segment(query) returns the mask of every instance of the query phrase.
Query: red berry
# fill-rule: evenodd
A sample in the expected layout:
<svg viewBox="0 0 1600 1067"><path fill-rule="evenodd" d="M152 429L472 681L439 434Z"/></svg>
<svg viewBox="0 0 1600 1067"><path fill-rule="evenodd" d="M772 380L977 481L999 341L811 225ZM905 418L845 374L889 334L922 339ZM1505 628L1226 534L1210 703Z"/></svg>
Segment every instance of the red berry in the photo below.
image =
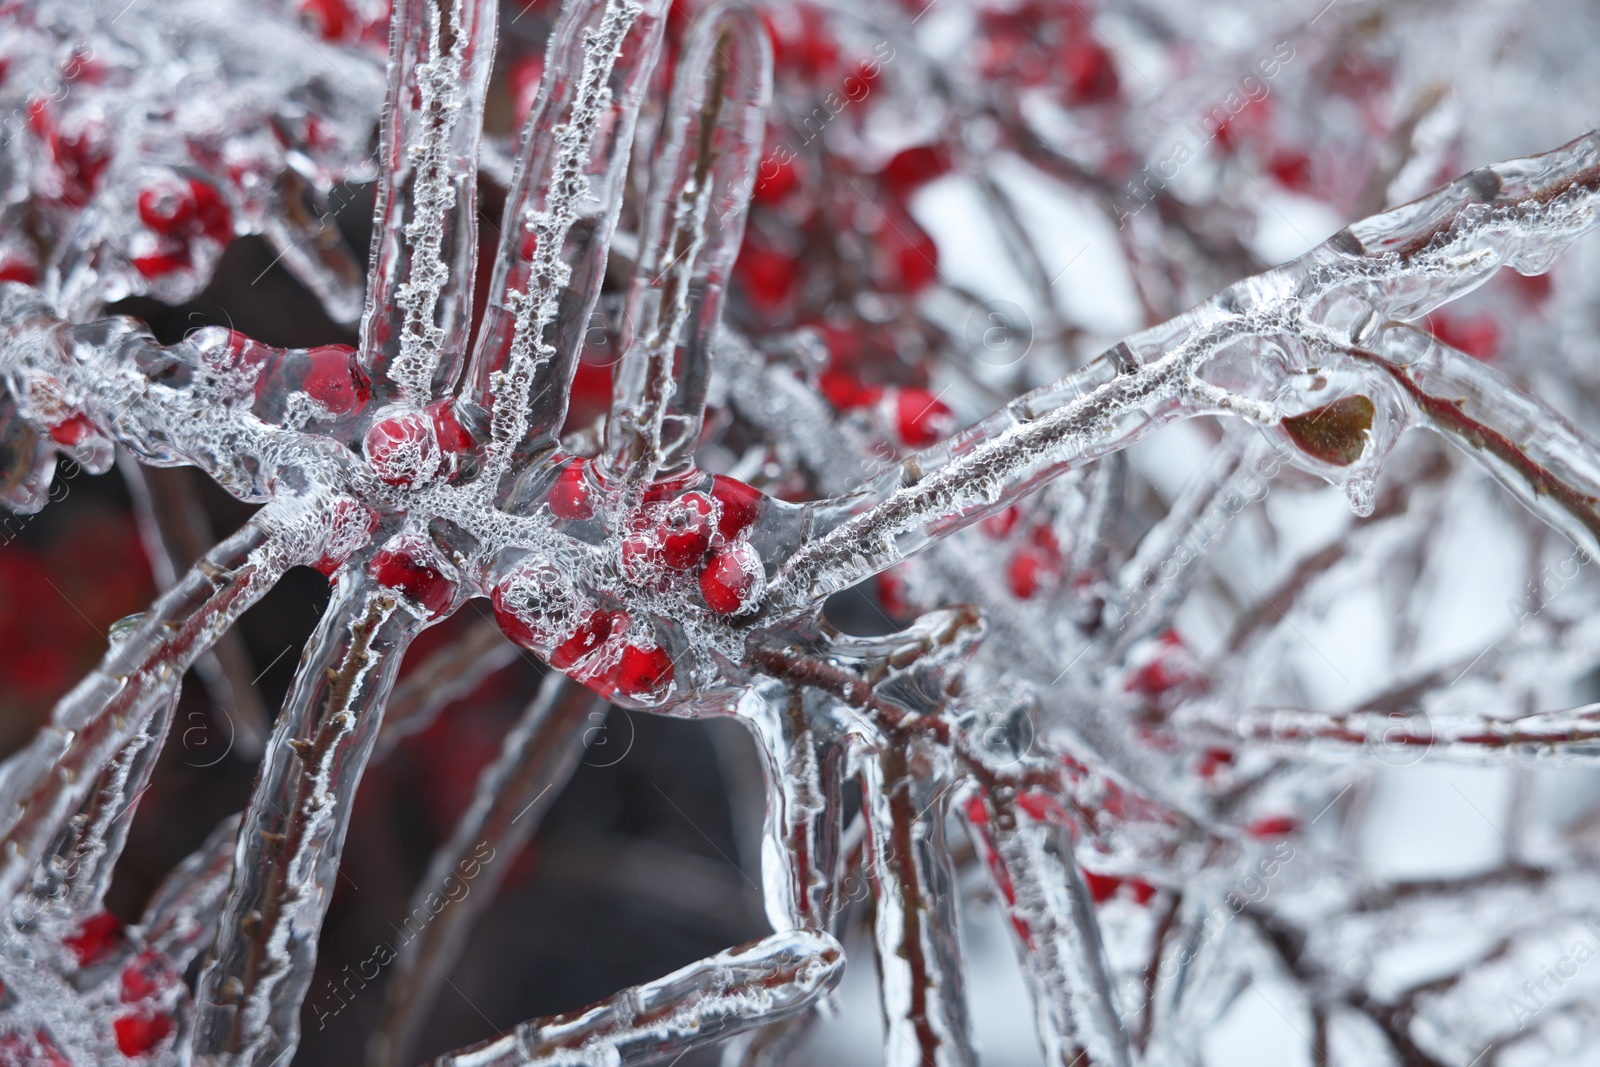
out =
<svg viewBox="0 0 1600 1067"><path fill-rule="evenodd" d="M658 585L662 576L658 572L655 563L659 553L659 544L648 530L636 529L625 535L621 544L621 563L624 574L634 583Z"/></svg>
<svg viewBox="0 0 1600 1067"><path fill-rule="evenodd" d="M1197 768L1197 772L1201 778L1208 779L1214 778L1221 768L1232 764L1234 758L1232 752L1223 748L1209 748L1203 753Z"/></svg>
<svg viewBox="0 0 1600 1067"><path fill-rule="evenodd" d="M838 60L838 46L822 20L823 16L812 7L797 4L786 8L763 10L762 17L772 38L775 62L781 67L794 70L809 78L815 78L820 72L830 69Z"/></svg>
<svg viewBox="0 0 1600 1067"><path fill-rule="evenodd" d="M839 411L874 405L883 395L882 386L866 386L857 377L846 371L831 367L819 375L819 386L826 399Z"/></svg>
<svg viewBox="0 0 1600 1067"><path fill-rule="evenodd" d="M736 265L747 296L759 308L770 311L782 307L792 296L799 278L799 267L795 258L747 241Z"/></svg>
<svg viewBox="0 0 1600 1067"><path fill-rule="evenodd" d="M473 438L457 417L454 401L444 400L431 405L426 409L433 422L435 439L443 452L453 455L458 455L470 451L474 444Z"/></svg>
<svg viewBox="0 0 1600 1067"><path fill-rule="evenodd" d="M71 207L84 207L95 191L99 178L111 159L106 146L107 131L103 123L95 122L86 123L78 133L71 135L62 133L43 98L36 98L27 106L30 126L45 144L60 185L60 199Z"/></svg>
<svg viewBox="0 0 1600 1067"><path fill-rule="evenodd" d="M883 290L912 296L929 285L938 277L938 249L933 239L908 216L902 214L897 220L887 220L874 236L877 249L875 280Z"/></svg>
<svg viewBox="0 0 1600 1067"><path fill-rule="evenodd" d="M714 553L699 577L700 590L708 606L720 614L732 615L751 606L758 597L764 574L760 556L747 541L734 541Z"/></svg>
<svg viewBox="0 0 1600 1067"><path fill-rule="evenodd" d="M120 985L120 1000L124 1003L132 1003L153 998L174 984L176 979L172 971L170 959L151 949L147 949L134 958L122 971Z"/></svg>
<svg viewBox="0 0 1600 1067"><path fill-rule="evenodd" d="M302 358L306 370L299 388L336 418L351 414L365 405L370 395L368 384L355 357L354 349L347 345L331 344L306 350Z"/></svg>
<svg viewBox="0 0 1600 1067"><path fill-rule="evenodd" d="M152 279L162 277L191 266L192 262L187 244L174 242L165 251L134 257L131 262L143 277Z"/></svg>
<svg viewBox="0 0 1600 1067"><path fill-rule="evenodd" d="M560 670L570 669L597 649L608 639L617 623L612 614L596 609L570 633L563 643L556 647L549 656L549 663ZM627 615L617 612L625 626Z"/></svg>
<svg viewBox="0 0 1600 1067"><path fill-rule="evenodd" d="M443 613L454 600L458 587L458 581L442 572L441 568L420 558L417 549L403 547L399 549L386 549L377 553L369 566L369 574L381 584L400 591L435 616Z"/></svg>
<svg viewBox="0 0 1600 1067"><path fill-rule="evenodd" d="M510 570L493 588L490 598L496 620L507 637L523 647L542 652L552 646L557 638L567 633L574 618L573 610L588 608L577 600L576 591L555 565L529 557Z"/></svg>
<svg viewBox="0 0 1600 1067"><path fill-rule="evenodd" d="M718 475L714 477L711 494L721 505L721 514L718 521L718 530L723 538L730 541L735 539L757 520L765 497L759 491L745 483L729 477Z"/></svg>
<svg viewBox="0 0 1600 1067"><path fill-rule="evenodd" d="M644 648L634 645L627 645L623 650L616 678L617 689L625 695L638 699L651 699L663 695L672 683L674 672L672 660L664 648Z"/></svg>
<svg viewBox="0 0 1600 1067"><path fill-rule="evenodd" d="M987 517L981 521L980 527L985 534L997 540L1003 539L1008 536L1015 527L1020 517L1020 511L1017 506L1011 505L1000 511Z"/></svg>
<svg viewBox="0 0 1600 1067"><path fill-rule="evenodd" d="M118 1048L124 1056L131 1058L143 1055L151 1051L172 1032L172 1021L164 1015L129 1014L118 1018L112 1023Z"/></svg>
<svg viewBox="0 0 1600 1067"><path fill-rule="evenodd" d="M875 86L881 72L881 64L871 60L857 61L846 75L840 87L847 99L865 99Z"/></svg>
<svg viewBox="0 0 1600 1067"><path fill-rule="evenodd" d="M89 966L106 958L112 953L120 942L123 925L117 917L108 912L102 911L85 919L74 932L63 940L63 945L76 956L79 966Z"/></svg>
<svg viewBox="0 0 1600 1067"><path fill-rule="evenodd" d="M94 433L94 428L85 415L75 414L51 427L50 432L51 437L56 443L65 447L74 447L80 445Z"/></svg>
<svg viewBox="0 0 1600 1067"><path fill-rule="evenodd" d="M781 203L799 184L798 172L792 155L769 156L762 161L757 170L757 175L751 199L758 204L770 206Z"/></svg>
<svg viewBox="0 0 1600 1067"><path fill-rule="evenodd" d="M1083 874L1085 883L1094 902L1098 904L1104 903L1116 894L1117 890L1122 883L1122 879L1116 877L1102 875L1084 869Z"/></svg>
<svg viewBox="0 0 1600 1067"><path fill-rule="evenodd" d="M1428 329L1441 341L1479 360L1491 360L1497 355L1500 345L1500 329L1495 320L1487 315L1472 317L1454 317L1436 313L1428 318Z"/></svg>
<svg viewBox="0 0 1600 1067"><path fill-rule="evenodd" d="M302 14L310 19L315 26L319 36L326 40L335 40L344 36L347 26L356 21L352 13L343 0L301 0L299 7Z"/></svg>
<svg viewBox="0 0 1600 1067"><path fill-rule="evenodd" d="M1108 51L1097 42L1087 37L1086 31L1080 31L1062 51L1061 65L1066 76L1066 101L1072 105L1084 105L1102 102L1115 98L1119 88L1118 76Z"/></svg>
<svg viewBox="0 0 1600 1067"><path fill-rule="evenodd" d="M586 461L580 459L565 468L557 477L549 492L548 504L553 516L568 521L582 521L593 517L594 510L585 473Z"/></svg>
<svg viewBox="0 0 1600 1067"><path fill-rule="evenodd" d="M709 547L712 534L711 516L714 509L711 500L699 493L688 493L664 507L656 531L662 557L669 567L680 570L690 569L701 561Z"/></svg>
<svg viewBox="0 0 1600 1067"><path fill-rule="evenodd" d="M1169 630L1164 633L1146 662L1132 674L1125 684L1126 689L1153 699L1159 698L1169 690L1197 682L1196 664L1176 631Z"/></svg>
<svg viewBox="0 0 1600 1067"><path fill-rule="evenodd" d="M168 182L156 187L141 190L137 199L137 211L142 222L156 233L167 236L185 236L196 217L196 202L189 185Z"/></svg>
<svg viewBox="0 0 1600 1067"><path fill-rule="evenodd" d="M503 586L497 586L491 593L491 607L497 624L507 638L519 646L530 649L537 648L545 634L527 621L507 603Z"/></svg>
<svg viewBox="0 0 1600 1067"><path fill-rule="evenodd" d="M37 280L37 269L31 264L21 260L7 258L0 260L0 282L21 282L27 284L34 284Z"/></svg>
<svg viewBox="0 0 1600 1067"><path fill-rule="evenodd" d="M199 180L190 180L189 189L195 205L194 214L200 233L218 243L227 244L235 234L230 209L215 187Z"/></svg>
<svg viewBox="0 0 1600 1067"><path fill-rule="evenodd" d="M392 485L416 485L427 481L439 470L441 459L431 420L421 413L412 411L390 416L379 420L372 425L366 434L363 448L368 464L380 480Z"/></svg>
<svg viewBox="0 0 1600 1067"><path fill-rule="evenodd" d="M955 427L953 412L933 394L921 389L907 388L898 391L894 399L896 430L901 440L914 449L927 447L946 437Z"/></svg>
<svg viewBox="0 0 1600 1067"><path fill-rule="evenodd" d="M913 146L902 151L890 159L880 173L882 181L894 195L903 198L920 186L950 171L951 163L948 151L940 144Z"/></svg>
<svg viewBox="0 0 1600 1067"><path fill-rule="evenodd" d="M1268 164L1268 169L1275 179L1287 189L1298 192L1306 192L1311 187L1312 165L1310 157L1304 152L1285 150L1279 150L1273 154Z"/></svg>
<svg viewBox="0 0 1600 1067"><path fill-rule="evenodd" d="M1259 819L1246 827L1246 832L1253 837L1260 838L1285 836L1294 833L1298 827L1298 822L1295 818L1288 816L1278 816Z"/></svg>
<svg viewBox="0 0 1600 1067"><path fill-rule="evenodd" d="M231 211L215 187L196 178L185 182L166 182L159 186L141 190L137 199L137 210L141 220L151 230L162 237L184 240L192 236L203 235L214 241L226 244L234 234ZM181 254L170 253L165 257L143 257L148 259L163 258L180 259L187 265L187 244Z"/></svg>
<svg viewBox="0 0 1600 1067"><path fill-rule="evenodd" d="M1036 790L1027 790L1017 793L1015 800L1017 807L1036 821L1060 823L1071 821L1058 802L1047 793Z"/></svg>
<svg viewBox="0 0 1600 1067"><path fill-rule="evenodd" d="M1013 595L1020 599L1030 599L1041 587L1043 575L1047 568L1047 561L1041 552L1029 547L1025 547L1020 549L1013 555L1007 568L1007 583Z"/></svg>

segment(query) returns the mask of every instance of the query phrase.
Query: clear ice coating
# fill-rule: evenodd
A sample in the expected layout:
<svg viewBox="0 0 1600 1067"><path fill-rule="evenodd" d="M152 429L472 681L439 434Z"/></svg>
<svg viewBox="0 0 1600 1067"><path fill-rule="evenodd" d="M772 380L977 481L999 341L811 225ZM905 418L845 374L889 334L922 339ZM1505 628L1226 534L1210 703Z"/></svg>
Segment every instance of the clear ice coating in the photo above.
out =
<svg viewBox="0 0 1600 1067"><path fill-rule="evenodd" d="M1136 97L1113 41L1146 58L1189 37L1223 70L1230 55L1188 6L870 2L851 7L566 0L543 54L515 61L532 92L518 139L487 133L505 12L490 0L305 3L297 24L266 3L0 3L0 190L0 502L21 513L44 507L62 458L96 473L129 465L153 546L175 537L160 468L193 467L258 512L188 568L167 557L160 598L113 629L106 656L0 770L0 1064L282 1064L292 1059L362 772L521 650L550 667L415 894L489 850L514 855L532 836L605 706L742 723L765 772L760 887L772 933L565 1015L535 1019L434 1061L445 1065L646 1064L721 1045L728 1067L781 1063L836 1005L848 942L874 950L889 1067L978 1063L962 897L980 877L1007 922L1049 1064L1187 1064L1257 979L1289 987L1315 1063L1550 1062L1600 1030L1592 975L1558 999L1541 983L1540 945L1593 912L1593 828L1466 878L1425 882L1363 869L1340 851L1360 830L1374 769L1419 763L1594 768L1600 716L1584 687L1600 638L1582 565L1600 553L1600 444L1593 438L1594 316L1577 284L1494 287L1548 273L1600 222L1600 133L1439 183L1478 143L1462 113L1495 114L1482 85L1444 91L1436 58L1416 44L1362 51L1373 8L1235 11L1282 32L1211 114L1194 114L1208 77L1167 56L1153 96ZM269 734L250 805L176 868L132 926L106 911L105 896L191 667L215 691L238 690L229 628L297 565L321 570L334 592ZM1577 551L1531 586L1509 634L1461 662L1416 655L1439 518L1488 477L1525 505L1532 552ZM359 343L287 350L211 325L169 344L109 305L137 296L177 305L205 289L232 239L261 234L335 321L360 324ZM395 958L367 1055L374 1067L408 1064L428 1010L504 874L503 864ZM1053 294L1064 268L1030 212L1041 188L1094 213L1135 293L1136 323L1119 342ZM936 180L971 197L1031 294L1038 317L940 276L927 196ZM1393 619L1390 657L1332 699L1294 659L1343 589L1365 582ZM1279 257L1241 237L1255 179L1362 220ZM366 277L327 221L336 185L375 182L375 225ZM1442 926L1484 934L1473 958L1419 979L1389 958ZM893 632L856 636L825 618L824 602L871 579ZM399 678L412 642L471 601L492 616ZM1199 456L1178 489L1139 466L1179 422ZM578 419L583 363L601 333L616 363L589 422ZM1319 478L1343 493L1347 515L1294 524L1285 497L1316 498ZM1572 349L1562 366L1495 353L1515 325L1528 346ZM484 183L505 194L498 228L480 234ZM1207 136L1181 159L1163 146L1185 124ZM1392 14L1417 41L1446 15ZM1559 299L1561 329L1521 324Z"/></svg>

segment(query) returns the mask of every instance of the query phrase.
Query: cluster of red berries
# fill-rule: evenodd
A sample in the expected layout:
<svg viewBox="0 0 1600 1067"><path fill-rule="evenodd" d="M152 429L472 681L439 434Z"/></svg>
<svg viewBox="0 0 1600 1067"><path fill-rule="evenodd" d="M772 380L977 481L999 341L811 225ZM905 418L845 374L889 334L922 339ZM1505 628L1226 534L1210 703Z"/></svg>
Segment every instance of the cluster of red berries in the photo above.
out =
<svg viewBox="0 0 1600 1067"><path fill-rule="evenodd" d="M158 1051L175 1029L172 1013L183 987L183 977L168 957L150 948L133 955L122 964L118 978L118 998L121 1008L112 1019L112 1035L121 1054L131 1059L149 1056ZM101 911L84 919L62 943L79 969L95 968L112 960L129 947L123 925L112 913ZM57 1052L58 1061L45 1057L18 1061L32 1064L69 1062ZM0 1045L0 1064L8 1063L6 1050ZM16 1034L10 1040L26 1040Z"/></svg>
<svg viewBox="0 0 1600 1067"><path fill-rule="evenodd" d="M142 188L137 200L138 214L153 241L149 250L133 257L132 263L145 278L156 278L193 265L193 242L202 239L213 242L220 250L234 237L233 215L222 196L214 186L198 179L175 178Z"/></svg>
<svg viewBox="0 0 1600 1067"><path fill-rule="evenodd" d="M750 485L724 476L715 476L699 488L687 488L682 480L655 483L622 525L621 563L624 579L639 586L663 590L692 583L709 611L732 616L755 606L765 582L762 558L747 536L759 516L764 497ZM641 633L626 611L601 605L577 592L546 564L528 560L497 585L491 599L501 628L512 640L545 656L556 669L573 672L597 691L642 700L657 700L670 690L675 672L671 655L662 644ZM546 495L549 512L563 524L587 523L596 517L600 490L588 461L579 458L561 469Z"/></svg>

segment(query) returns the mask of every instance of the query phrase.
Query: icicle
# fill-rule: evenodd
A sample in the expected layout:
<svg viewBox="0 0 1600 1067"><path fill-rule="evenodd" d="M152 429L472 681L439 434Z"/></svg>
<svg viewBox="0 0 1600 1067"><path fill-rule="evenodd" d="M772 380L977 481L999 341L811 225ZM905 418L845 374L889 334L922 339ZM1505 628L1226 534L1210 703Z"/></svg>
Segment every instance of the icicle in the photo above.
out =
<svg viewBox="0 0 1600 1067"><path fill-rule="evenodd" d="M840 816L847 752L840 726L833 721L834 701L814 692L768 685L749 692L739 703L739 720L751 729L762 756L769 797L761 852L763 893L768 920L777 929L792 928L831 931L837 910L843 903L836 898L843 875Z"/></svg>
<svg viewBox="0 0 1600 1067"><path fill-rule="evenodd" d="M84 916L99 910L143 793L147 789L171 725L180 690L178 678L173 678L167 691L155 698L153 713L130 742L103 768L82 810L68 821L53 849L34 876L30 894L34 906L50 909L63 916Z"/></svg>

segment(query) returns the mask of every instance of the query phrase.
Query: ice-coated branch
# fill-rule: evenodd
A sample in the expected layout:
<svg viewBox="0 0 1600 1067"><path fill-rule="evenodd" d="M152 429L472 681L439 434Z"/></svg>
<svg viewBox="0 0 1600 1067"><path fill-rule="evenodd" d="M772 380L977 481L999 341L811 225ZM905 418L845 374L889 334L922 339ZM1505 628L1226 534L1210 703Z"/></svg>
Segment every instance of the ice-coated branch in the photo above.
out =
<svg viewBox="0 0 1600 1067"><path fill-rule="evenodd" d="M870 864L875 900L874 929L886 1026L884 1062L889 1067L957 1067L975 1064L957 933L956 886L944 835L952 783L950 756L923 741L904 746L892 742L866 761L862 772L863 806L869 825Z"/></svg>
<svg viewBox="0 0 1600 1067"><path fill-rule="evenodd" d="M768 592L773 604L796 605L840 591L1015 500L1046 478L1133 443L1167 422L1201 413L1230 413L1268 426L1315 401L1292 380L1317 368L1297 353L1364 344L1389 321L1415 318L1475 288L1503 265L1527 273L1544 270L1561 250L1600 221L1600 135L1590 133L1551 153L1479 169L1421 200L1354 224L1296 261L1235 285L1171 322L1134 335L1068 378L1027 394L959 434L880 475L850 496L818 505L820 532L787 560ZM1380 439L1366 444L1371 416L1352 441L1329 452L1327 442L1300 440L1299 447L1326 463L1348 467L1365 457L1365 463L1343 477L1357 507L1370 511L1371 478L1399 426L1378 426ZM1233 359L1256 363L1264 397L1228 392L1205 379ZM1376 372L1345 371L1376 390Z"/></svg>
<svg viewBox="0 0 1600 1067"><path fill-rule="evenodd" d="M168 690L135 736L101 771L84 807L68 821L53 849L36 872L30 892L34 902L69 916L84 916L99 910L141 799L148 786L170 728L179 693L177 685Z"/></svg>
<svg viewBox="0 0 1600 1067"><path fill-rule="evenodd" d="M1063 826L1034 818L1015 798L991 790L971 797L963 809L972 830L982 845L993 886L1009 914L1014 940L1032 986L1039 1031L1048 1065L1067 1067L1078 1063L1126 1066L1133 1062L1128 1037L1112 997L1100 928L1091 899L1075 860L1070 832Z"/></svg>
<svg viewBox="0 0 1600 1067"><path fill-rule="evenodd" d="M667 112L664 138L654 164L639 253L623 317L623 354L616 368L615 398L607 425L607 465L631 484L652 482L658 470L673 474L691 461L699 436L711 370L711 353L720 326L728 274L740 248L751 187L754 182L771 91L772 55L766 32L753 11L735 4L710 8L689 27L689 47L679 63Z"/></svg>
<svg viewBox="0 0 1600 1067"><path fill-rule="evenodd" d="M1600 755L1600 704L1566 710L1534 712L1502 718L1458 712L1404 714L1367 711L1329 712L1295 709L1222 708L1206 703L1184 708L1175 721L1177 728L1216 740L1248 742L1287 754L1343 760L1378 754L1393 758L1427 758L1471 764L1537 760L1543 763L1589 765Z"/></svg>
<svg viewBox="0 0 1600 1067"><path fill-rule="evenodd" d="M341 324L357 324L363 315L365 303L365 279L362 266L332 219L337 209L324 189L291 170L282 174L276 191L279 210L268 215L263 224L263 235L281 257L280 263L316 296L331 320Z"/></svg>
<svg viewBox="0 0 1600 1067"><path fill-rule="evenodd" d="M1548 404L1522 390L1496 370L1425 333L1401 324L1381 330L1365 347L1342 350L1358 358L1375 362L1401 389L1419 424L1434 430L1477 460L1539 518L1564 534L1592 558L1600 557L1600 443L1578 428Z"/></svg>
<svg viewBox="0 0 1600 1067"><path fill-rule="evenodd" d="M841 903L837 898L844 869L839 812L849 749L840 735L829 697L797 687L767 685L750 690L739 703L739 720L754 733L769 789L761 851L763 895L769 922L777 929L793 928L830 931Z"/></svg>
<svg viewBox="0 0 1600 1067"><path fill-rule="evenodd" d="M665 0L577 0L565 6L551 39L543 83L529 119L505 211L500 248L484 320L470 362L465 395L490 415L487 476L491 485L510 468L513 458L561 429L575 360L598 295L612 233L618 216L635 123L660 47L667 7Z"/></svg>
<svg viewBox="0 0 1600 1067"><path fill-rule="evenodd" d="M492 902L513 861L532 837L575 768L605 708L602 699L553 671L503 742L499 756L480 775L471 805L458 821L448 841L434 855L409 905L408 915L431 915L433 920L408 938L398 953L386 991L383 1016L369 1044L368 1067L403 1067L410 1062L415 1037L427 1019L427 1006L433 1002L479 918ZM450 904L437 906L441 894ZM465 885L459 898L453 888ZM464 881L468 870L476 876Z"/></svg>
<svg viewBox="0 0 1600 1067"><path fill-rule="evenodd" d="M197 563L185 578L157 600L149 613L110 648L99 666L55 706L50 724L8 761L0 781L0 808L6 829L0 843L0 900L9 900L29 876L60 827L94 787L99 771L139 736L151 718L171 699L186 668L290 567L301 562L273 527L289 528L269 508Z"/></svg>
<svg viewBox="0 0 1600 1067"><path fill-rule="evenodd" d="M410 405L419 409L436 398L437 388L454 384L469 337L476 244L477 154L496 36L497 5L483 0L400 0L391 16L389 86L383 123L371 278L362 330L361 362L382 396L396 391Z"/></svg>
<svg viewBox="0 0 1600 1067"><path fill-rule="evenodd" d="M505 1036L437 1058L432 1067L629 1067L663 1061L757 1026L775 1022L807 1009L837 984L843 973L844 955L839 943L826 933L788 930L729 950L686 967L656 981L631 988L581 1012L529 1021Z"/></svg>
<svg viewBox="0 0 1600 1067"><path fill-rule="evenodd" d="M235 815L223 820L208 836L200 848L182 861L152 895L139 924L146 945L170 958L182 970L212 943L232 876L234 853L241 816Z"/></svg>
<svg viewBox="0 0 1600 1067"><path fill-rule="evenodd" d="M169 588L216 540L203 508L194 472L183 468L145 468L124 454L117 465L128 485L153 576L159 589ZM216 641L211 651L197 659L193 668L218 710L229 718L236 753L245 758L259 758L269 727L269 715L253 682L248 651L236 631L230 630Z"/></svg>
<svg viewBox="0 0 1600 1067"><path fill-rule="evenodd" d="M344 575L305 653L273 735L240 834L235 870L215 952L200 978L194 1052L202 1063L267 1065L292 1053L298 1042L301 1002L311 982L321 921L329 904L357 784L374 742L385 704L405 648L429 620L391 591L372 588L363 578Z"/></svg>

